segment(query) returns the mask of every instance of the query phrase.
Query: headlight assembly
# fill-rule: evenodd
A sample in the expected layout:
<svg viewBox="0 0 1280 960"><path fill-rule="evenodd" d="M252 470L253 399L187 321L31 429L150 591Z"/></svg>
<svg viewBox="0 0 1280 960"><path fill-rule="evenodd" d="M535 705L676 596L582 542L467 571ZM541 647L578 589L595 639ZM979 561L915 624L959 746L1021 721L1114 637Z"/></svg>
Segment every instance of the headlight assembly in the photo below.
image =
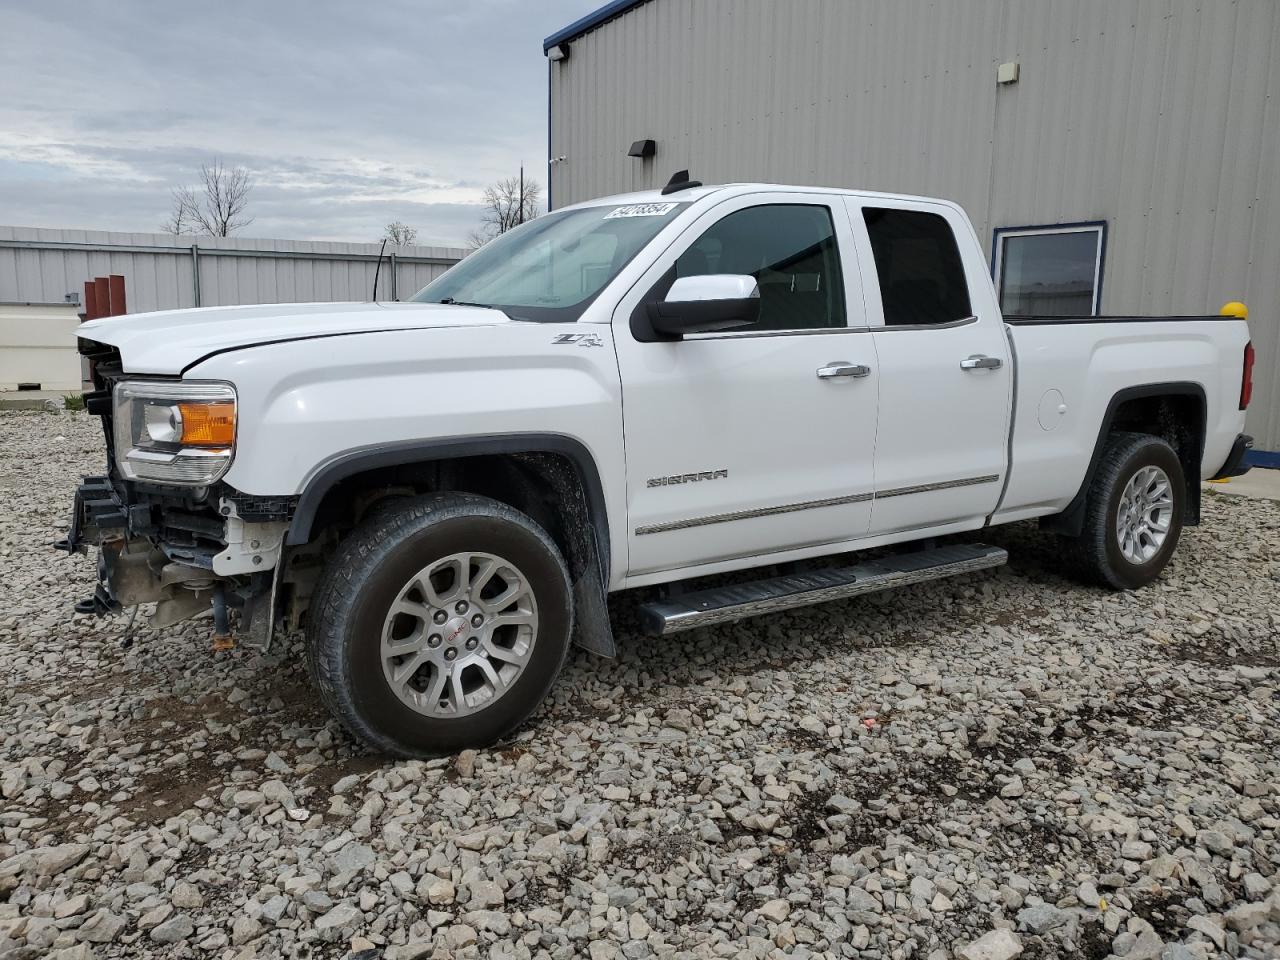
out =
<svg viewBox="0 0 1280 960"><path fill-rule="evenodd" d="M224 474L231 463L236 435L236 392L230 384L210 382L121 381L114 387L115 460L125 479L196 486L210 485Z"/></svg>

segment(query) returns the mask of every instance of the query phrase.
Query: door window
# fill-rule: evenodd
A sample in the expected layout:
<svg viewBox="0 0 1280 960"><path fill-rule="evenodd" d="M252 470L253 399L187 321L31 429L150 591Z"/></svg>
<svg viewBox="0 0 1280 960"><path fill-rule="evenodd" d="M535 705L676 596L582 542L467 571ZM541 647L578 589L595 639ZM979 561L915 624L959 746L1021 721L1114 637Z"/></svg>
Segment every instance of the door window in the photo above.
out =
<svg viewBox="0 0 1280 960"><path fill-rule="evenodd" d="M760 321L746 331L777 331L843 327L847 324L843 280L831 214L826 206L778 204L752 207L731 213L713 225L676 260L674 278L715 274L749 275L756 279L761 299Z"/></svg>
<svg viewBox="0 0 1280 960"><path fill-rule="evenodd" d="M1100 223L1044 227L997 229L995 233L995 277L1002 312L1007 316L1092 316L1097 314L1099 306L1105 225Z"/></svg>
<svg viewBox="0 0 1280 960"><path fill-rule="evenodd" d="M966 319L972 316L967 280L953 232L947 220L938 214L911 210L880 208L864 208L863 213L878 274L886 326L936 325Z"/></svg>

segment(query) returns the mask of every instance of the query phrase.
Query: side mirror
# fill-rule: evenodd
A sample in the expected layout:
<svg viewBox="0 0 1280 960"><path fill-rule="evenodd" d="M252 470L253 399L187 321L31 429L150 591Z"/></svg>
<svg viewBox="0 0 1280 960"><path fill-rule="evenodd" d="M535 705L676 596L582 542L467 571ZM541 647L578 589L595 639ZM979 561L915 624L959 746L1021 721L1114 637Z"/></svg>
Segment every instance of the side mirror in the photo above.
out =
<svg viewBox="0 0 1280 960"><path fill-rule="evenodd" d="M663 302L648 304L649 319L655 331L676 337L691 333L720 331L748 326L758 322L760 309L759 291L755 280L752 276L723 274L683 277L675 280Z"/></svg>

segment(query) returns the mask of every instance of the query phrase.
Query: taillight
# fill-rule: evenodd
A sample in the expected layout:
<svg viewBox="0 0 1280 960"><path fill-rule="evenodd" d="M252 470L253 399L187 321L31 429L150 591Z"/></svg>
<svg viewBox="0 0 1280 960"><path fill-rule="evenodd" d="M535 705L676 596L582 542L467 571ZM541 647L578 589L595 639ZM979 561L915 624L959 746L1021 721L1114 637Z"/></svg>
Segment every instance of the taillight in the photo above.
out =
<svg viewBox="0 0 1280 960"><path fill-rule="evenodd" d="M1253 384L1253 371L1255 359L1255 351L1250 341L1246 346L1244 352L1242 381L1239 405L1239 409L1243 411L1247 409L1251 400Z"/></svg>

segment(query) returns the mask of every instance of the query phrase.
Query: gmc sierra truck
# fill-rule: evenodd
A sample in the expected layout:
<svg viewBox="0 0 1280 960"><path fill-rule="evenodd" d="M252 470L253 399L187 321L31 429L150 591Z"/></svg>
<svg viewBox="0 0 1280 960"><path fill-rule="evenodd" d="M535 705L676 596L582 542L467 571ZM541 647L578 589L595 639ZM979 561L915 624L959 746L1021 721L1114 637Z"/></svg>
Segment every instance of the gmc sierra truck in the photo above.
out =
<svg viewBox="0 0 1280 960"><path fill-rule="evenodd" d="M215 645L268 645L278 628L306 628L310 674L326 706L354 734L388 754L420 757L493 742L525 720L549 691L573 642L606 657L615 653L606 595L638 588L642 624L658 635L998 566L1006 551L954 536L1033 517L1062 541L1063 566L1113 590L1142 588L1167 565L1184 525L1199 522L1200 480L1242 473L1253 354L1242 309L1204 317L1002 317L979 240L961 208L942 200L832 189L752 184L703 186L682 176L662 190L590 201L546 214L490 242L405 302L273 305L160 312L93 321L80 328L96 389L86 401L106 429L107 472L79 486L65 551L97 545L99 585L84 613L154 603L154 624L211 616Z"/></svg>

